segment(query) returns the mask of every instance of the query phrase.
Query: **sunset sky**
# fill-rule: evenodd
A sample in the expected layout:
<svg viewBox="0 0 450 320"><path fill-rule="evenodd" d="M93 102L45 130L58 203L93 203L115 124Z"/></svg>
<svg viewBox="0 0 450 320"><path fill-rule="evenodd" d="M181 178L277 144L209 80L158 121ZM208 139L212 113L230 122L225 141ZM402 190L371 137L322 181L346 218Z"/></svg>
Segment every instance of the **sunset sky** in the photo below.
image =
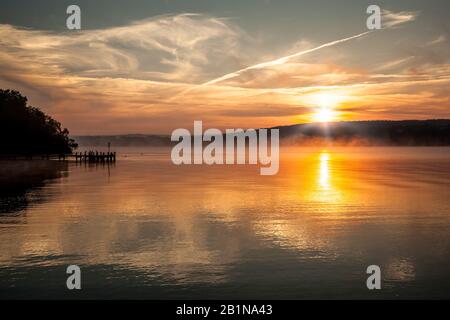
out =
<svg viewBox="0 0 450 320"><path fill-rule="evenodd" d="M415 119L450 118L450 2L446 0L416 1L400 1L248 0L244 1L200 0L57 1L0 0L0 88L17 89L28 97L31 105L39 107L61 122L74 134L168 133L179 127L192 128L193 120L202 120L205 127L228 128L253 128L328 120ZM366 27L366 8L371 4L378 4L383 10L383 29L369 32ZM79 4L82 12L82 31L66 30L66 7L71 4Z"/></svg>

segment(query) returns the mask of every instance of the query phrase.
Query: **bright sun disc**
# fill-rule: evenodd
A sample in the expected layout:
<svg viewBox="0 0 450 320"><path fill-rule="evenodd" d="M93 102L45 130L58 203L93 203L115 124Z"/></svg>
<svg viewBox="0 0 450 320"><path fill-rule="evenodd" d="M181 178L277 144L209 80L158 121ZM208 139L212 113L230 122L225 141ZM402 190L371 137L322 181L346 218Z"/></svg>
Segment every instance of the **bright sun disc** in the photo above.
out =
<svg viewBox="0 0 450 320"><path fill-rule="evenodd" d="M332 93L320 93L313 96L313 103L317 106L313 117L316 122L329 122L335 120L336 114L334 110L339 104L342 99L341 95L337 95Z"/></svg>
<svg viewBox="0 0 450 320"><path fill-rule="evenodd" d="M333 120L333 113L331 109L330 108L322 107L315 113L314 117L316 121L321 122L329 122Z"/></svg>

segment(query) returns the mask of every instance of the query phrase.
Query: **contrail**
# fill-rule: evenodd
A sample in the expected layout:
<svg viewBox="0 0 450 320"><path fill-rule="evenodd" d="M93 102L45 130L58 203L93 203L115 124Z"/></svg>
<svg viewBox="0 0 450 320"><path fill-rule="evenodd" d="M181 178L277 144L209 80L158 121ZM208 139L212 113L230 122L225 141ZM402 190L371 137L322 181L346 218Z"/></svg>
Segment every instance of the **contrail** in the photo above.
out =
<svg viewBox="0 0 450 320"><path fill-rule="evenodd" d="M280 65L285 63L289 60L321 49L339 44L354 39L359 38L374 31L368 31L349 37L343 39L337 40L323 44L317 47L302 51L286 56L273 60L261 63L244 68L209 81L187 90L181 93L183 94L196 89L202 87L214 84L233 78L237 77L243 73L249 70L260 69L276 65Z"/></svg>

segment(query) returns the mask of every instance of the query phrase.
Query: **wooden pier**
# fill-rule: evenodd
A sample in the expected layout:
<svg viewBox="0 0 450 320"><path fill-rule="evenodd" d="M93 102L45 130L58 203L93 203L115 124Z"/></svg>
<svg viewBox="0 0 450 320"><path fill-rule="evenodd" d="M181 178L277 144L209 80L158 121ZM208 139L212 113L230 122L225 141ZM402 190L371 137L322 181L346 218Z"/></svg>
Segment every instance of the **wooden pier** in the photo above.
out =
<svg viewBox="0 0 450 320"><path fill-rule="evenodd" d="M40 159L45 160L55 160L64 161L75 160L75 162L84 163L82 162L91 163L116 163L116 152L108 152L88 151L83 152L77 152L70 154L45 154L23 155L0 155L0 160L36 160Z"/></svg>
<svg viewBox="0 0 450 320"><path fill-rule="evenodd" d="M75 152L74 154L66 155L60 155L59 160L66 160L66 157L70 157L75 158L76 163L77 162L81 162L100 163L107 163L116 162L116 152L108 152L88 151L83 152Z"/></svg>

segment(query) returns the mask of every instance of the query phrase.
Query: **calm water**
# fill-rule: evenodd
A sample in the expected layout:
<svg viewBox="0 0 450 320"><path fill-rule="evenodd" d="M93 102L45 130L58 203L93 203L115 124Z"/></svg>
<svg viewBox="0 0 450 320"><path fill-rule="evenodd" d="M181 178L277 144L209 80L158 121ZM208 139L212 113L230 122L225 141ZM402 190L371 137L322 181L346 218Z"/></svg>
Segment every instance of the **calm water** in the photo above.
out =
<svg viewBox="0 0 450 320"><path fill-rule="evenodd" d="M123 149L115 166L79 165L54 161L0 162L0 298L269 298L450 298L450 148L346 148L328 150L300 149L283 151L279 175L261 177L257 166L172 166L168 149ZM75 263L82 268L82 291L67 291L65 268ZM382 291L369 291L366 287L366 267L372 264L380 265L382 272Z"/></svg>

